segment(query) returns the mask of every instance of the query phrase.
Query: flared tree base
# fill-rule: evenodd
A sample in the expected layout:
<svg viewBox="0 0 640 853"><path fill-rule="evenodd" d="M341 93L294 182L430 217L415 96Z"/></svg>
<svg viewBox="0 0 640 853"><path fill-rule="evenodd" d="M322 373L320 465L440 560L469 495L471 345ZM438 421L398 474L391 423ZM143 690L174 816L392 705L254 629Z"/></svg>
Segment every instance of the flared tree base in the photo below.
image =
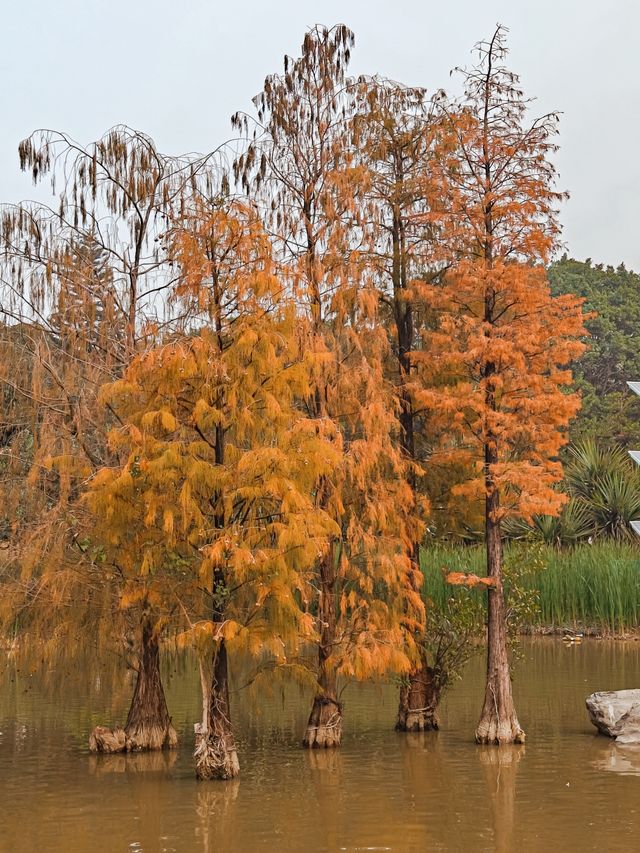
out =
<svg viewBox="0 0 640 853"><path fill-rule="evenodd" d="M122 752L126 752L126 735L124 729L117 727L112 730L106 727L100 726L96 726L89 735L89 749L91 753L102 753L109 754Z"/></svg>
<svg viewBox="0 0 640 853"><path fill-rule="evenodd" d="M341 746L342 726L342 706L336 700L326 697L316 696L314 702L303 741L303 746L310 749L323 748L335 748Z"/></svg>
<svg viewBox="0 0 640 853"><path fill-rule="evenodd" d="M196 740L194 754L197 780L229 780L239 775L240 767L234 740L232 733L217 734L212 732L203 732L202 725L196 725Z"/></svg>
<svg viewBox="0 0 640 853"><path fill-rule="evenodd" d="M435 710L425 709L415 710L399 711L398 715L398 719L395 726L396 731L405 732L416 732L437 731L440 727L440 722L438 714Z"/></svg>
<svg viewBox="0 0 640 853"><path fill-rule="evenodd" d="M397 731L410 732L417 732L438 730L440 725L438 710L441 691L437 686L433 671L430 667L426 666L411 674L407 683L401 687L400 692L397 722L395 727Z"/></svg>
<svg viewBox="0 0 640 853"><path fill-rule="evenodd" d="M476 743L486 745L524 744L526 737L515 716L510 716L501 718L497 714L493 713L490 715L484 715L481 719L477 727L475 735Z"/></svg>
<svg viewBox="0 0 640 853"><path fill-rule="evenodd" d="M113 730L99 726L92 731L89 740L89 748L92 753L140 752L176 748L178 739L168 711L160 673L159 641L151 620L147 618L143 622L141 628L141 646L135 687L124 729L118 726Z"/></svg>
<svg viewBox="0 0 640 853"><path fill-rule="evenodd" d="M126 748L128 752L173 749L177 747L178 740L176 731L170 721L168 725L156 724L138 724L137 726L125 729L127 747Z"/></svg>
<svg viewBox="0 0 640 853"><path fill-rule="evenodd" d="M98 726L91 732L89 739L89 750L93 753L109 753L150 751L176 748L178 741L177 734L171 722L165 725L151 723L125 729L117 727L112 730L106 727Z"/></svg>

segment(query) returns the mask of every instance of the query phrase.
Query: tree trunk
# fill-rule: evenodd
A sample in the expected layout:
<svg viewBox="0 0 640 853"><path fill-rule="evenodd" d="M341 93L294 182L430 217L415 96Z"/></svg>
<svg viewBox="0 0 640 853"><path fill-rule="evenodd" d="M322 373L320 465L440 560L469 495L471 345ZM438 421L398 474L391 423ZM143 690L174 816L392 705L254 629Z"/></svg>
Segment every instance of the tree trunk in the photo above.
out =
<svg viewBox="0 0 640 853"><path fill-rule="evenodd" d="M203 704L203 724L196 726L196 742L194 754L197 778L201 780L216 779L225 780L235 778L239 773L239 764L230 717L227 650L224 639L221 639L214 655L212 680L208 694L208 701Z"/></svg>
<svg viewBox="0 0 640 853"><path fill-rule="evenodd" d="M112 730L99 726L92 731L89 741L90 751L109 753L169 749L177 747L177 735L169 715L160 674L158 638L150 621L145 619L142 626L142 645L135 688L124 730L119 727Z"/></svg>
<svg viewBox="0 0 640 853"><path fill-rule="evenodd" d="M494 480L495 469L500 460L494 417L498 410L496 391L496 364L488 359L481 371L486 382L484 396L486 433L484 439L485 518L487 566L487 575L495 579L495 587L488 587L488 639L486 689L483 709L476 731L476 743L495 744L523 743L526 737L518 722L513 701L507 647L506 611L502 583L502 550L499 489ZM495 203L489 133L491 102L490 74L492 69L490 62L485 83L483 124L484 204L484 253L485 269L488 279L485 283L484 304L484 322L490 339L496 320L496 303L497 295L491 280L494 256L493 232L494 228L493 211Z"/></svg>
<svg viewBox="0 0 640 853"><path fill-rule="evenodd" d="M398 345L398 366L400 410L399 414L401 445L407 460L412 464L416 461L415 440L415 427L412 395L408 385L411 373L410 355L414 346L414 320L412 303L407 297L407 270L404 221L401 210L394 208L392 229L393 257L392 279L393 283L395 319ZM410 673L407 683L403 684L400 691L396 730L404 732L437 730L439 726L437 711L441 690L435 680L433 671L423 660L422 665ZM411 549L412 573L406 582L415 591L414 573L419 567L420 544L416 541ZM415 468L409 469L408 482L414 496L417 490ZM396 181L402 185L404 180L401 157L396 160Z"/></svg>
<svg viewBox="0 0 640 853"><path fill-rule="evenodd" d="M411 673L408 682L401 687L396 730L410 732L438 730L439 726L438 708L441 695L441 687L433 669L425 663L421 668Z"/></svg>
<svg viewBox="0 0 640 853"><path fill-rule="evenodd" d="M319 652L319 690L315 697L303 742L304 748L331 748L340 746L342 731L342 706L337 697L337 682L335 669L333 663L330 659L336 639L335 589L336 575L334 551L331 547L321 566L321 591L319 603L319 617L321 626Z"/></svg>
<svg viewBox="0 0 640 853"><path fill-rule="evenodd" d="M160 675L158 638L150 622L144 621L142 632L142 650L134 694L125 727L127 743L127 751L134 751L173 748L177 745L177 736L169 715Z"/></svg>
<svg viewBox="0 0 640 853"><path fill-rule="evenodd" d="M476 731L476 742L482 744L496 744L523 743L526 737L519 724L513 701L507 646L506 612L502 582L502 547L499 517L499 492L490 481L487 493L486 506L486 538L488 575L496 580L496 586L488 589L488 639L486 689L483 709ZM493 448L488 445L486 451L488 466L493 463Z"/></svg>
<svg viewBox="0 0 640 853"><path fill-rule="evenodd" d="M195 726L196 738L194 753L197 779L202 780L214 779L227 780L239 775L239 764L230 717L227 650L224 638L220 637L214 652L211 682L208 688L202 664L200 670L203 698L203 714L202 723ZM221 627L225 618L225 604L228 593L227 580L223 567L216 567L212 580L212 623ZM215 427L215 459L217 464L223 465L225 457L225 432L221 424ZM222 494L216 493L211 501L215 509L214 525L217 530L223 530L226 525L224 510L220 503ZM222 352L222 324L219 298L216 284L216 305L215 324L220 348Z"/></svg>
<svg viewBox="0 0 640 853"><path fill-rule="evenodd" d="M332 748L341 746L342 726L342 706L337 700L335 687L323 686L322 681L326 683L326 679L321 679L322 692L315 696L303 743L304 748Z"/></svg>

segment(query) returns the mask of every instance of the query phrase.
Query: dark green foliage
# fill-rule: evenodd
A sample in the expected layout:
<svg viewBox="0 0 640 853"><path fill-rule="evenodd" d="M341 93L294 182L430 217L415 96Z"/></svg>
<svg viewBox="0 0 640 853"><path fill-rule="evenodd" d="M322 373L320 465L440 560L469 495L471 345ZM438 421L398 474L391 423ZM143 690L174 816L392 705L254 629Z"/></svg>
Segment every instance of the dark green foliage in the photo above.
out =
<svg viewBox="0 0 640 853"><path fill-rule="evenodd" d="M640 399L627 388L626 382L640 379L640 275L626 269L622 263L616 270L612 266L592 265L590 259L583 263L564 257L549 268L549 277L554 295L570 293L585 297L585 309L598 314L585 323L590 334L588 351L573 365L575 382L583 397L583 407L570 429L572 441L595 435L605 444L619 443L626 447L640 447Z"/></svg>
<svg viewBox="0 0 640 853"><path fill-rule="evenodd" d="M565 479L567 487L575 498L591 501L599 484L605 476L613 473L630 474L636 470L631 461L626 451L618 445L607 446L603 443L591 438L587 438L569 447L565 469Z"/></svg>
<svg viewBox="0 0 640 853"><path fill-rule="evenodd" d="M593 532L596 536L619 540L635 537L629 523L640 516L640 469L620 446L605 447L590 439L569 448L569 459L566 468L566 483L569 491L587 510L591 517Z"/></svg>

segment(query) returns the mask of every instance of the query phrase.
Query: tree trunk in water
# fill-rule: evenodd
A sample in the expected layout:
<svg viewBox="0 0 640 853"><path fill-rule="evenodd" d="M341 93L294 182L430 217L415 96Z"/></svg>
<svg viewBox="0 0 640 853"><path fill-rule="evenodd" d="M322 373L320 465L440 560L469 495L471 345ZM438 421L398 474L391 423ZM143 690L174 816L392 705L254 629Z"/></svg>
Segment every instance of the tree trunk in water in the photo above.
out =
<svg viewBox="0 0 640 853"><path fill-rule="evenodd" d="M144 622L142 633L142 650L134 694L125 727L127 751L134 751L173 748L177 746L177 736L169 715L160 675L158 638L149 622Z"/></svg>
<svg viewBox="0 0 640 853"><path fill-rule="evenodd" d="M434 669L429 667L423 654L421 654L420 664L409 674L408 681L403 683L400 690L397 721L395 727L396 731L403 731L407 732L439 730L439 717L437 711L441 696L443 685L442 681L437 678ZM417 592L415 578L419 563L419 544L415 543L411 553L412 570L407 580L407 586ZM418 642L422 639L418 636Z"/></svg>
<svg viewBox="0 0 640 853"><path fill-rule="evenodd" d="M212 681L208 693L208 698L203 707L203 723L196 727L196 742L194 754L197 778L201 780L214 779L226 780L236 777L239 773L239 763L230 718L228 679L228 665L226 645L222 638L214 656Z"/></svg>
<svg viewBox="0 0 640 853"><path fill-rule="evenodd" d="M194 753L197 779L202 780L214 779L227 780L239 775L239 764L230 717L227 650L224 638L220 637L213 656L213 669L210 685L207 684L202 662L200 667L203 701L203 714L202 723L195 726L196 738ZM212 622L220 627L224 623L226 595L228 591L226 575L222 567L216 567L212 581ZM225 451L225 434L222 425L217 425L215 431L215 459L217 464L224 465ZM217 492L212 503L216 507L214 524L216 529L223 530L225 526L224 509L218 504L222 496ZM219 343L222 352L221 319L218 311L215 320Z"/></svg>
<svg viewBox="0 0 640 853"><path fill-rule="evenodd" d="M92 731L89 740L90 751L107 753L170 749L177 747L177 735L169 715L161 679L159 663L159 646L157 636L150 621L145 619L142 626L142 648L139 661L136 683L126 723L124 729L117 727L113 730L99 726Z"/></svg>
<svg viewBox="0 0 640 853"><path fill-rule="evenodd" d="M507 646L506 612L502 582L502 547L499 517L499 492L491 482L487 493L486 508L486 538L488 575L496 579L496 586L488 589L488 640L486 689L483 709L476 731L476 742L482 744L496 744L525 743L525 734L521 729L517 718L513 700ZM494 463L492 448L488 445L486 455L489 463Z"/></svg>
<svg viewBox="0 0 640 853"><path fill-rule="evenodd" d="M485 381L484 400L485 413L484 460L485 516L487 575L495 580L495 587L488 587L488 635L486 687L484 705L476 731L476 742L482 744L497 744L523 743L526 737L519 724L513 702L507 646L506 612L502 582L502 548L500 510L500 491L494 480L496 468L500 461L499 440L495 425L495 416L499 409L496 390L496 363L488 359L481 370ZM485 280L484 309L485 333L490 339L500 311L496 314L496 293L490 275L494 265L493 218L494 205L489 133L490 115L490 87L487 79L484 96L483 141L484 190L484 254L485 272L490 278Z"/></svg>
<svg viewBox="0 0 640 853"><path fill-rule="evenodd" d="M342 705L337 701L335 687L329 687L323 688L323 692L315 696L303 743L304 748L332 748L341 746L342 724Z"/></svg>
<svg viewBox="0 0 640 853"><path fill-rule="evenodd" d="M425 663L420 669L411 673L408 682L401 687L396 730L410 732L438 730L439 726L438 708L441 695L441 687L433 669Z"/></svg>
<svg viewBox="0 0 640 853"><path fill-rule="evenodd" d="M398 356L400 442L406 458L412 463L416 460L413 402L408 383L411 373L410 354L414 346L414 320L412 303L407 297L407 269L405 245L405 230L402 211L394 206L392 230L393 259L392 274L394 298L394 311L397 336ZM408 683L403 683L400 691L397 722L395 727L397 731L422 731L438 729L439 723L436 711L440 696L440 690L436 693L433 672L423 660L421 665L410 673ZM415 591L414 572L419 566L420 544L414 542L409 555L412 564L407 586ZM396 160L396 183L400 186L405 185L401 157ZM415 469L410 467L407 481L415 497L417 487Z"/></svg>
<svg viewBox="0 0 640 853"><path fill-rule="evenodd" d="M319 616L321 623L321 636L319 648L319 690L314 700L303 742L304 748L331 748L340 746L342 731L342 706L337 697L337 682L335 669L330 657L335 643L336 629L335 596L336 568L334 551L332 547L321 565L321 592L319 604Z"/></svg>

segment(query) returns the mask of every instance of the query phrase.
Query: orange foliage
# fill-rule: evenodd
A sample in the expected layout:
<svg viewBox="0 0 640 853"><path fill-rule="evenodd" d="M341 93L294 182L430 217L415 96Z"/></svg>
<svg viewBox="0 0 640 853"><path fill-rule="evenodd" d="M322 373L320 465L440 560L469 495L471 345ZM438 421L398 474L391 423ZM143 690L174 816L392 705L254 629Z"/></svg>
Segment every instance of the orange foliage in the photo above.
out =
<svg viewBox="0 0 640 853"><path fill-rule="evenodd" d="M330 478L319 479L317 486L321 504L341 533L332 540L331 554L317 564L319 657L318 674L321 690L336 699L336 674L362 678L389 671L407 671L415 650L405 627L414 627L422 621L422 604L417 590L419 573L409 556L423 526L416 512L416 498L406 479L407 461L398 447L399 421L394 389L384 373L389 352L387 336L379 317L379 293L370 276L367 261L356 242L361 233L366 169L355 159L349 128L355 107L354 95L345 74L354 35L344 25L328 30L317 26L306 35L300 58L285 60L285 74L268 76L263 91L254 100L257 110L255 135L235 164L236 174L244 189L255 194L268 212L267 223L284 263L284 274L298 305L300 334L309 373L309 394L299 402L317 423L332 423L342 440L343 463ZM233 119L238 128L247 130L248 120L240 114ZM407 585L407 576L415 577L415 588Z"/></svg>
<svg viewBox="0 0 640 853"><path fill-rule="evenodd" d="M332 521L318 506L314 487L319 477L329 477L341 460L341 444L331 424L313 423L296 409L296 399L308 393L307 374L299 346L292 307L275 275L268 243L251 206L230 203L213 209L198 204L171 233L172 248L181 272L175 294L192 316L206 315L212 326L150 350L133 359L122 380L103 388L102 397L117 414L121 426L111 431L110 444L119 464L102 468L91 481L87 498L95 516L94 534L103 544L108 564L116 566L121 577L121 608L149 608L168 634L178 634L179 645L193 644L201 650L221 639L246 648L251 655L268 654L281 663L300 638L314 635L308 613L313 593L309 571L337 531Z"/></svg>
<svg viewBox="0 0 640 853"><path fill-rule="evenodd" d="M455 493L470 500L500 493L500 508L491 507L494 522L511 515L529 520L536 513L558 513L565 499L554 487L563 475L558 453L567 440L567 427L580 405L578 394L572 393L570 364L583 352L584 318L580 299L570 296L552 297L544 266L556 244L559 231L555 207L563 195L554 188L555 171L547 156L554 150L557 116L550 114L524 127L525 103L514 75L499 63L505 52L502 29L498 29L490 45L480 47L481 65L465 73L466 95L463 104L454 108L443 102L441 120L455 142L455 157L443 160L438 221L441 238L441 260L447 268L439 282L416 281L414 295L435 313L434 328L423 335L423 348L412 356L417 369L416 398L443 432L433 455L432 463L460 463L467 466L467 478L455 487Z"/></svg>
<svg viewBox="0 0 640 853"><path fill-rule="evenodd" d="M483 260L461 262L446 278L442 286L428 294L440 311L437 329L427 335L424 349L414 355L421 383L416 395L436 423L447 429L433 457L433 463L462 462L476 465L468 471L467 480L455 487L455 493L473 500L486 494L484 447L491 446L490 472L493 487L499 489L503 500L499 517L514 516L530 520L533 514L558 513L565 499L553 486L563 477L558 452L566 440L567 425L580 406L577 394L568 392L572 379L568 365L585 349L579 338L584 332L580 300L568 296L552 297L544 268L518 263L494 262L490 268Z"/></svg>
<svg viewBox="0 0 640 853"><path fill-rule="evenodd" d="M464 586L469 588L473 588L477 586L496 587L496 578L492 577L480 577L474 574L457 572L450 572L444 577L447 584L458 586Z"/></svg>

